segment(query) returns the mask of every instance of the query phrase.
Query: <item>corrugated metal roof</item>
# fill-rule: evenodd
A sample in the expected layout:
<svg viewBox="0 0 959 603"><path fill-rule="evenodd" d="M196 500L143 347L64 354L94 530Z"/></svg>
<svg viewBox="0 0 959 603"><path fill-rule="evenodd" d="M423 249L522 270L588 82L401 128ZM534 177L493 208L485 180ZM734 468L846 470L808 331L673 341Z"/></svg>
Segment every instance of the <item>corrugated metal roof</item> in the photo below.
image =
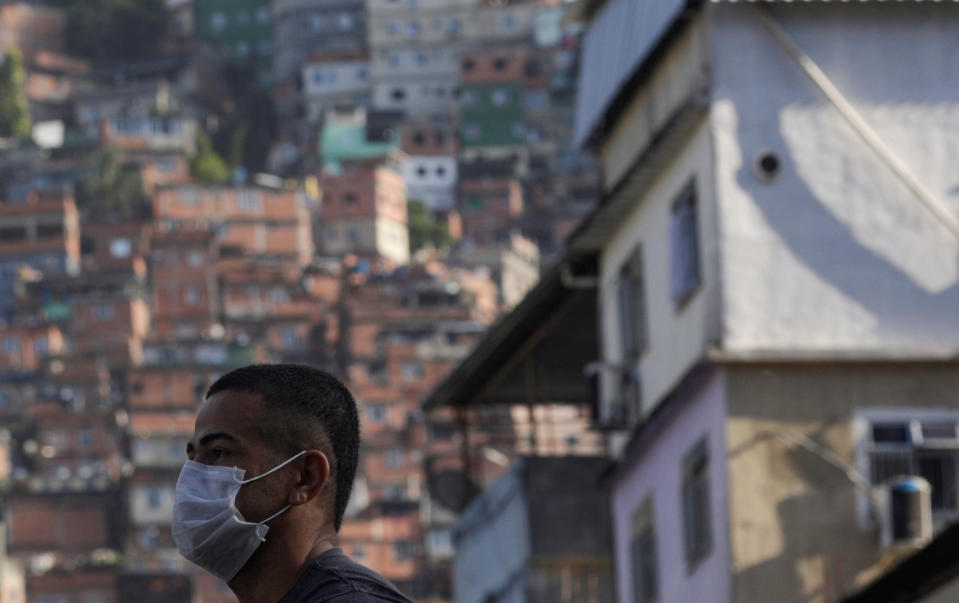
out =
<svg viewBox="0 0 959 603"><path fill-rule="evenodd" d="M687 4L687 0L612 0L597 8L596 13L585 35L583 43L575 121L575 140L581 145L595 129L619 91L636 71Z"/></svg>

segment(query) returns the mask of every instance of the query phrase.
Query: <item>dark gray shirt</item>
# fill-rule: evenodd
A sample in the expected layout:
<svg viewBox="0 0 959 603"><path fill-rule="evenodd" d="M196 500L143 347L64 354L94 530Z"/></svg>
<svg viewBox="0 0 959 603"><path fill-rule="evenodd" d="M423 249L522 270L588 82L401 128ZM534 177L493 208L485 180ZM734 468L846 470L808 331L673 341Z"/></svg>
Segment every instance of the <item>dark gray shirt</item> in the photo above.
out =
<svg viewBox="0 0 959 603"><path fill-rule="evenodd" d="M412 603L387 580L375 572L349 559L340 548L332 548L311 560L301 573L296 583L278 603L374 603L379 602L402 603Z"/></svg>

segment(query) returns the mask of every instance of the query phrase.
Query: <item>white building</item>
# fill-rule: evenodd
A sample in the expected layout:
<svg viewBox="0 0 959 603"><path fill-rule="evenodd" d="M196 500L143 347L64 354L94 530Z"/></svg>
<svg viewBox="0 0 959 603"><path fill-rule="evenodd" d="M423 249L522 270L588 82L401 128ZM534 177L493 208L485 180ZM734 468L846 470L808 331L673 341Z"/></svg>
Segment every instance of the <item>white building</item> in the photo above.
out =
<svg viewBox="0 0 959 603"><path fill-rule="evenodd" d="M459 68L459 51L478 6L477 0L432 1L422 2L411 1L367 0L367 37L370 48L374 106L379 109L401 110L411 116L452 111L456 106L456 91Z"/></svg>
<svg viewBox="0 0 959 603"><path fill-rule="evenodd" d="M326 111L341 107L362 107L369 106L371 101L371 82L369 62L365 55L354 55L313 56L302 66L302 90L307 118L311 122L317 122L321 120Z"/></svg>
<svg viewBox="0 0 959 603"><path fill-rule="evenodd" d="M412 116L455 111L458 105L457 96L461 49L466 46L514 41L533 37L533 19L537 9L534 2L487 5L477 0L367 0L367 39L370 47L374 106L379 109L401 110Z"/></svg>
<svg viewBox="0 0 959 603"><path fill-rule="evenodd" d="M604 202L568 239L564 258L431 397L428 405L593 400L583 375L596 377L596 425L607 431L615 467L610 477L618 601L794 601L842 599L882 572L897 549L883 548L877 536L887 516L871 495L897 474L919 474L932 484L931 513L937 528L959 515L959 374L955 369L959 332L959 200L947 158L959 141L959 72L951 60L959 45L959 7L953 4L767 3L602 0L584 4L587 21L576 128L579 139L597 150L603 170Z"/></svg>
<svg viewBox="0 0 959 603"><path fill-rule="evenodd" d="M446 155L408 155L404 159L402 168L404 179L407 184L407 194L409 199L421 201L432 210L448 210L454 207L457 178L457 162L455 157Z"/></svg>

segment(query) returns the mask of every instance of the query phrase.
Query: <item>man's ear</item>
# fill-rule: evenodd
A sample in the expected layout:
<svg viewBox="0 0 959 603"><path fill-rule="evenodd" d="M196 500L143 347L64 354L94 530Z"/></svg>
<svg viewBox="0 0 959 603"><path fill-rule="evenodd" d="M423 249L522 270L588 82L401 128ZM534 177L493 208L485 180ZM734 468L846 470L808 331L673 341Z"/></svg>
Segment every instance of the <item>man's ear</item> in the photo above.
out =
<svg viewBox="0 0 959 603"><path fill-rule="evenodd" d="M288 505L300 505L315 499L322 491L330 478L330 465L327 456L319 450L309 450L303 456L301 469L297 480L294 484L289 496Z"/></svg>

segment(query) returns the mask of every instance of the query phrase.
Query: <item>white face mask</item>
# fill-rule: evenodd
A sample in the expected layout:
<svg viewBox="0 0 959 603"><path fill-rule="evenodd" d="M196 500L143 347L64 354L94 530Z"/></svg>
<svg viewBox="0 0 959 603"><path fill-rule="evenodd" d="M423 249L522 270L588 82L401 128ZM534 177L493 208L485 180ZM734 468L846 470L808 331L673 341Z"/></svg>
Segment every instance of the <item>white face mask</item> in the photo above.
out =
<svg viewBox="0 0 959 603"><path fill-rule="evenodd" d="M269 528L265 524L290 509L290 504L260 523L247 522L235 506L235 500L240 487L280 469L306 452L302 451L274 468L256 477L244 480L245 471L236 467L206 465L190 460L184 464L176 485L172 530L180 554L197 565L227 582L233 578L246 563L260 544L265 541L265 536Z"/></svg>

